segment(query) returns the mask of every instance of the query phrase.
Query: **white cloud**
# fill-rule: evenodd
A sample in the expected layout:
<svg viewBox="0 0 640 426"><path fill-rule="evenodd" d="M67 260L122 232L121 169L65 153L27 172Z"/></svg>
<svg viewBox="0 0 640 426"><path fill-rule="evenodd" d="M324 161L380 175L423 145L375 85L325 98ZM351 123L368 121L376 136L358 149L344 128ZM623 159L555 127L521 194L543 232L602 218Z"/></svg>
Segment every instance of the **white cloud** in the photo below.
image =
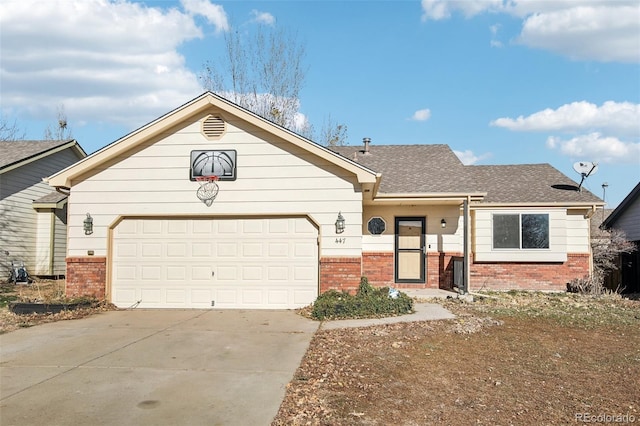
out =
<svg viewBox="0 0 640 426"><path fill-rule="evenodd" d="M640 10L638 3L623 5L611 5L571 7L563 10L536 14L526 18L518 41L530 47L539 48L552 51L576 60L596 60L604 62L640 62Z"/></svg>
<svg viewBox="0 0 640 426"><path fill-rule="evenodd" d="M449 18L453 12L460 11L466 17L471 17L475 15L486 11L499 10L502 8L503 0L422 0L421 4L423 10L422 21L433 20L439 20Z"/></svg>
<svg viewBox="0 0 640 426"><path fill-rule="evenodd" d="M465 17L470 18L481 13L498 13L507 14L522 19L522 30L517 38L517 42L530 47L548 50L576 60L592 60L606 62L640 62L640 7L636 0L558 0L554 1L536 0L422 0L422 21L447 19L456 12L462 13Z"/></svg>
<svg viewBox="0 0 640 426"><path fill-rule="evenodd" d="M498 48L503 47L503 43L497 39L498 32L500 31L501 27L501 25L497 24L489 26L489 29L491 33L491 39L490 43L491 47L496 47Z"/></svg>
<svg viewBox="0 0 640 426"><path fill-rule="evenodd" d="M416 111L414 111L416 112L412 115L411 120L416 121L426 121L431 117L431 113L430 109L421 109Z"/></svg>
<svg viewBox="0 0 640 426"><path fill-rule="evenodd" d="M184 58L177 49L184 42L203 37L202 29L194 21L194 14L201 14L219 30L225 29L224 10L208 1L182 1L187 13L174 8L159 8L124 0L114 2L102 0L23 0L0 3L0 16L2 60L0 64L0 95L3 105L30 118L41 119L55 117L56 107L63 104L70 120L77 123L93 121L115 123L131 128L140 126L202 92L196 75L186 67Z"/></svg>
<svg viewBox="0 0 640 426"><path fill-rule="evenodd" d="M578 160L592 161L613 164L617 163L636 164L640 165L640 143L624 142L614 137L602 136L598 131L590 134L577 136L568 140L563 140L556 137L549 137L546 144L548 148L556 150L565 155Z"/></svg>
<svg viewBox="0 0 640 426"><path fill-rule="evenodd" d="M640 136L640 104L635 104L628 102L621 102L607 101L600 106L584 101L564 105L556 109L547 109L537 112L526 117L522 116L515 118L499 118L489 123L493 126L506 128L513 131L552 131L569 132L602 130L615 135L634 136Z"/></svg>
<svg viewBox="0 0 640 426"><path fill-rule="evenodd" d="M487 153L479 155L474 154L471 150L460 151L454 150L454 153L464 165L471 165L475 164L484 159L491 157L491 153Z"/></svg>
<svg viewBox="0 0 640 426"><path fill-rule="evenodd" d="M275 23L275 17L269 13L267 12L262 12L255 9L254 8L251 12L252 20L254 22L260 23L268 25L274 25Z"/></svg>
<svg viewBox="0 0 640 426"><path fill-rule="evenodd" d="M216 27L216 32L221 32L228 31L230 28L227 15L222 6L211 3L209 0L180 0L181 4L187 12L193 15L200 15L206 18L208 22Z"/></svg>

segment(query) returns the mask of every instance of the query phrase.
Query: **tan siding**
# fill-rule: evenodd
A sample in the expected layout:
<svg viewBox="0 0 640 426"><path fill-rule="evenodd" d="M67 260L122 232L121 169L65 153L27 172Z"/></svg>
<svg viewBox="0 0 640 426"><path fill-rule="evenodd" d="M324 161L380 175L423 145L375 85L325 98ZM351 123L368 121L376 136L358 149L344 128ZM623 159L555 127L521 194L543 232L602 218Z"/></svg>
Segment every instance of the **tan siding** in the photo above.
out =
<svg viewBox="0 0 640 426"><path fill-rule="evenodd" d="M567 249L567 253L590 253L590 236L589 221L584 219L584 213L580 212L581 213L568 213L566 217Z"/></svg>
<svg viewBox="0 0 640 426"><path fill-rule="evenodd" d="M319 225L322 255L340 256L359 255L361 244L361 196L354 176L347 176L335 166L300 149L277 140L263 141L257 136L271 137L263 132L248 133L228 122L227 131L219 140L210 141L201 134L199 122L193 122L180 130L147 144L129 157L124 156L106 168L94 171L93 175L73 186L69 209L69 256L82 256L92 249L96 256L107 255L107 231L120 216L196 216L219 217L279 215L307 215ZM218 181L220 190L212 206L208 207L195 196L200 184L189 180L189 163L191 150L232 149L237 151L237 181ZM94 235L84 236L82 225L87 211L94 217ZM337 238L334 224L339 211L347 220L347 230Z"/></svg>
<svg viewBox="0 0 640 426"><path fill-rule="evenodd" d="M427 252L457 252L462 251L463 236L462 219L459 206L439 206L367 206L363 213L362 229L363 235L363 252L393 252L395 246L394 231L395 217L427 217L426 236ZM367 226L369 220L374 217L381 217L386 223L386 230L381 236L370 235ZM440 222L444 217L447 222L447 227L443 229Z"/></svg>
<svg viewBox="0 0 640 426"><path fill-rule="evenodd" d="M35 246L35 265L31 273L38 275L48 275L52 273L50 270L51 248L50 244L51 236L51 221L52 213L50 209L39 211L36 216L37 228Z"/></svg>

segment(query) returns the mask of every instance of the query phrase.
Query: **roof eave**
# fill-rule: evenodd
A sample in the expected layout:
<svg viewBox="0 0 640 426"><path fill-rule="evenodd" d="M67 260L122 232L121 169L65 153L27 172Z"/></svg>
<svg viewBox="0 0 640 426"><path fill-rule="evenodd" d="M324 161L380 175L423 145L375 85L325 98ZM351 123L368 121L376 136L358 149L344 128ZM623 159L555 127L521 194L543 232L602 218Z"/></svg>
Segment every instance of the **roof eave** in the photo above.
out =
<svg viewBox="0 0 640 426"><path fill-rule="evenodd" d="M388 193L376 194L372 200L372 204L455 204L459 204L467 200L478 201L487 195L485 192L462 193L455 192L449 193L438 192L440 193Z"/></svg>
<svg viewBox="0 0 640 426"><path fill-rule="evenodd" d="M57 202L38 202L34 201L32 204L32 208L35 209L62 209L67 202L68 202L68 198L64 198L64 199Z"/></svg>
<svg viewBox="0 0 640 426"><path fill-rule="evenodd" d="M534 207L538 208L543 207L547 207L577 209L600 207L604 206L605 202L480 202L472 204L474 208L485 208L508 207L516 207L520 208L525 207Z"/></svg>

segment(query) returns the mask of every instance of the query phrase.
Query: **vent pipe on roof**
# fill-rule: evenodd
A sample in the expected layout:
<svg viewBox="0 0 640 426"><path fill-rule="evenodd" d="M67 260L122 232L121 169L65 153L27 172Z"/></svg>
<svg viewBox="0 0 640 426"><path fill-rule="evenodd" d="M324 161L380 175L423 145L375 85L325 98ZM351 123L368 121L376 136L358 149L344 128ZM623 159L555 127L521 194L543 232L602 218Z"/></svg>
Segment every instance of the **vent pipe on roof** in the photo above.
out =
<svg viewBox="0 0 640 426"><path fill-rule="evenodd" d="M371 139L367 137L365 137L364 139L363 137L364 148L363 153L366 155L370 154L370 145Z"/></svg>

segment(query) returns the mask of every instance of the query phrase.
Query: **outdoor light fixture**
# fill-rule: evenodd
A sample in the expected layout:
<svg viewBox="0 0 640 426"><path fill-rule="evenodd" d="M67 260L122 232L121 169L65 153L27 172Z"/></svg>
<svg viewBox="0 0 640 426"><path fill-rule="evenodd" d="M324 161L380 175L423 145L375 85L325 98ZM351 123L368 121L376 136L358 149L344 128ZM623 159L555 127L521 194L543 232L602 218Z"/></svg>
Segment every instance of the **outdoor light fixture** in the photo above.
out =
<svg viewBox="0 0 640 426"><path fill-rule="evenodd" d="M338 213L337 219L335 223L336 231L337 234L343 233L345 229L345 219L341 214L341 212Z"/></svg>
<svg viewBox="0 0 640 426"><path fill-rule="evenodd" d="M85 235L89 235L93 233L93 219L89 213L87 213L83 223L84 223L84 231Z"/></svg>
<svg viewBox="0 0 640 426"><path fill-rule="evenodd" d="M441 222L441 228L446 228L446 224L447 224L446 220L443 218L442 217L440 224Z"/></svg>

